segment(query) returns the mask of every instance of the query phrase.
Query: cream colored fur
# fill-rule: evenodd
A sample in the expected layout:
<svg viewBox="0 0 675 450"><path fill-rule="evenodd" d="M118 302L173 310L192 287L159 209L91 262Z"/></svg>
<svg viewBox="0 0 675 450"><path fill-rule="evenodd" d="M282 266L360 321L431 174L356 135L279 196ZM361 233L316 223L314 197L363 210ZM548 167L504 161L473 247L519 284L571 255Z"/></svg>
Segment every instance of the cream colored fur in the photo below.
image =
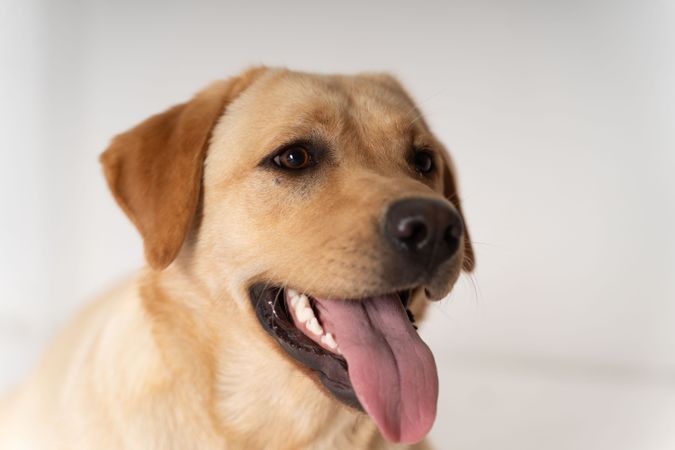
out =
<svg viewBox="0 0 675 450"><path fill-rule="evenodd" d="M380 75L351 77L310 75L281 70L261 69L229 103L212 131L202 175L199 209L174 261L163 270L147 268L86 308L55 341L34 373L0 405L0 449L140 449L144 450L281 449L425 449L427 445L398 446L385 442L368 416L344 406L323 389L312 374L288 357L259 325L246 290L255 281L266 280L302 288L315 294L356 298L391 288L385 285L376 253L357 250L376 241L368 224L388 201L408 195L443 197L449 186L440 174L429 182L416 179L405 170L404 150L414 142L442 150L408 96L391 77ZM339 149L336 170L314 184L310 195L293 181L259 168L259 161L284 140L316 134ZM435 289L441 297L450 290L470 249L465 246L450 271L436 281ZM421 316L426 302L419 290L413 308ZM361 268L356 273L343 262L358 262ZM288 236L295 236L299 241L289 245Z"/></svg>

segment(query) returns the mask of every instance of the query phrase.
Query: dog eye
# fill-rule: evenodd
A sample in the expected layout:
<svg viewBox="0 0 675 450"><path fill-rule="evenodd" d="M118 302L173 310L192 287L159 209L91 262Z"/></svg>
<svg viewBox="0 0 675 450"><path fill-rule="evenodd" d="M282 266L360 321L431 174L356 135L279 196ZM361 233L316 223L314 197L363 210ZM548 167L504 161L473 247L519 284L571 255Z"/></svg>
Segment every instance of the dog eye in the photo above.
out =
<svg viewBox="0 0 675 450"><path fill-rule="evenodd" d="M413 157L413 163L417 171L423 174L428 174L433 170L434 166L434 160L433 156L431 152L427 150L420 150L415 153Z"/></svg>
<svg viewBox="0 0 675 450"><path fill-rule="evenodd" d="M296 145L286 149L274 157L273 160L277 166L288 169L297 170L306 168L313 164L313 160L312 156L308 150L301 146Z"/></svg>

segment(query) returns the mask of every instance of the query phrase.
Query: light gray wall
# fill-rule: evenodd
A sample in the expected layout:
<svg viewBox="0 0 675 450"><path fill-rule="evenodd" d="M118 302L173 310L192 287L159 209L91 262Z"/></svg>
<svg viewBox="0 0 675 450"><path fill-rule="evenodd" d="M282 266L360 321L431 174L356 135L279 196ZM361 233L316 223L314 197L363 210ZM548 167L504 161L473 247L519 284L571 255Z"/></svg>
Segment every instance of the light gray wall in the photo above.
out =
<svg viewBox="0 0 675 450"><path fill-rule="evenodd" d="M412 2L230 2L1 0L0 11L0 387L13 384L27 373L51 335L89 298L142 264L141 241L107 193L96 158L113 135L191 94L206 83L259 63L323 72L391 71L409 86L439 136L450 147L458 167L467 216L478 255L478 270L473 278L463 278L449 299L435 306L423 332L437 356L442 377L440 415L432 435L440 449L613 449L675 449L675 150L675 5L665 1L493 1L416 3Z"/></svg>

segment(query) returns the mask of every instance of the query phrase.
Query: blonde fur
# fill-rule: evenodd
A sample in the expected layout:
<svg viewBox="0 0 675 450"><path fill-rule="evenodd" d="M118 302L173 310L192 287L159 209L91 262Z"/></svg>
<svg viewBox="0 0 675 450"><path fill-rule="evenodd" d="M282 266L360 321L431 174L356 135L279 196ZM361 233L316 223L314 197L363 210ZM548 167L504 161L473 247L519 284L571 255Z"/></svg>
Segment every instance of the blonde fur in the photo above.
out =
<svg viewBox="0 0 675 450"><path fill-rule="evenodd" d="M303 74L282 69L259 68L207 88L189 102L154 117L115 139L102 158L112 193L143 236L150 266L84 310L55 341L34 373L4 402L0 411L0 448L5 449L405 449L425 449L427 444L395 445L385 442L369 417L343 405L322 388L315 375L287 356L260 325L252 309L247 288L255 281L297 286L314 295L355 298L389 290L371 225L387 202L410 195L449 199L461 210L450 163L440 143L434 138L411 99L394 79L386 75L335 76ZM279 145L297 138L319 139L336 149L331 168L314 176L309 186L260 166L263 159ZM412 144L435 148L442 157L442 172L430 180L417 179L406 167L404 153ZM440 299L451 289L462 267L472 268L473 260L468 238L450 267L429 286L430 295ZM418 289L412 306L419 317L425 310L424 293Z"/></svg>

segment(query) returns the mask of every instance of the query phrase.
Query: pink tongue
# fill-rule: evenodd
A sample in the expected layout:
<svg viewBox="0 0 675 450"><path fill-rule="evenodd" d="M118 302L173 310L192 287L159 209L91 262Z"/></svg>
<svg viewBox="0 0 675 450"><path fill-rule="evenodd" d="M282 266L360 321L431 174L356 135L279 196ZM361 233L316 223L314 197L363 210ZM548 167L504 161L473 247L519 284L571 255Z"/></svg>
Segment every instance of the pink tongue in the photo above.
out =
<svg viewBox="0 0 675 450"><path fill-rule="evenodd" d="M384 437L391 441L409 443L418 442L428 433L435 419L438 390L438 381L436 367L432 353L413 328L399 299L395 296L382 296L361 301L316 299L322 322L333 334L347 362L351 383L362 406L375 421Z"/></svg>

